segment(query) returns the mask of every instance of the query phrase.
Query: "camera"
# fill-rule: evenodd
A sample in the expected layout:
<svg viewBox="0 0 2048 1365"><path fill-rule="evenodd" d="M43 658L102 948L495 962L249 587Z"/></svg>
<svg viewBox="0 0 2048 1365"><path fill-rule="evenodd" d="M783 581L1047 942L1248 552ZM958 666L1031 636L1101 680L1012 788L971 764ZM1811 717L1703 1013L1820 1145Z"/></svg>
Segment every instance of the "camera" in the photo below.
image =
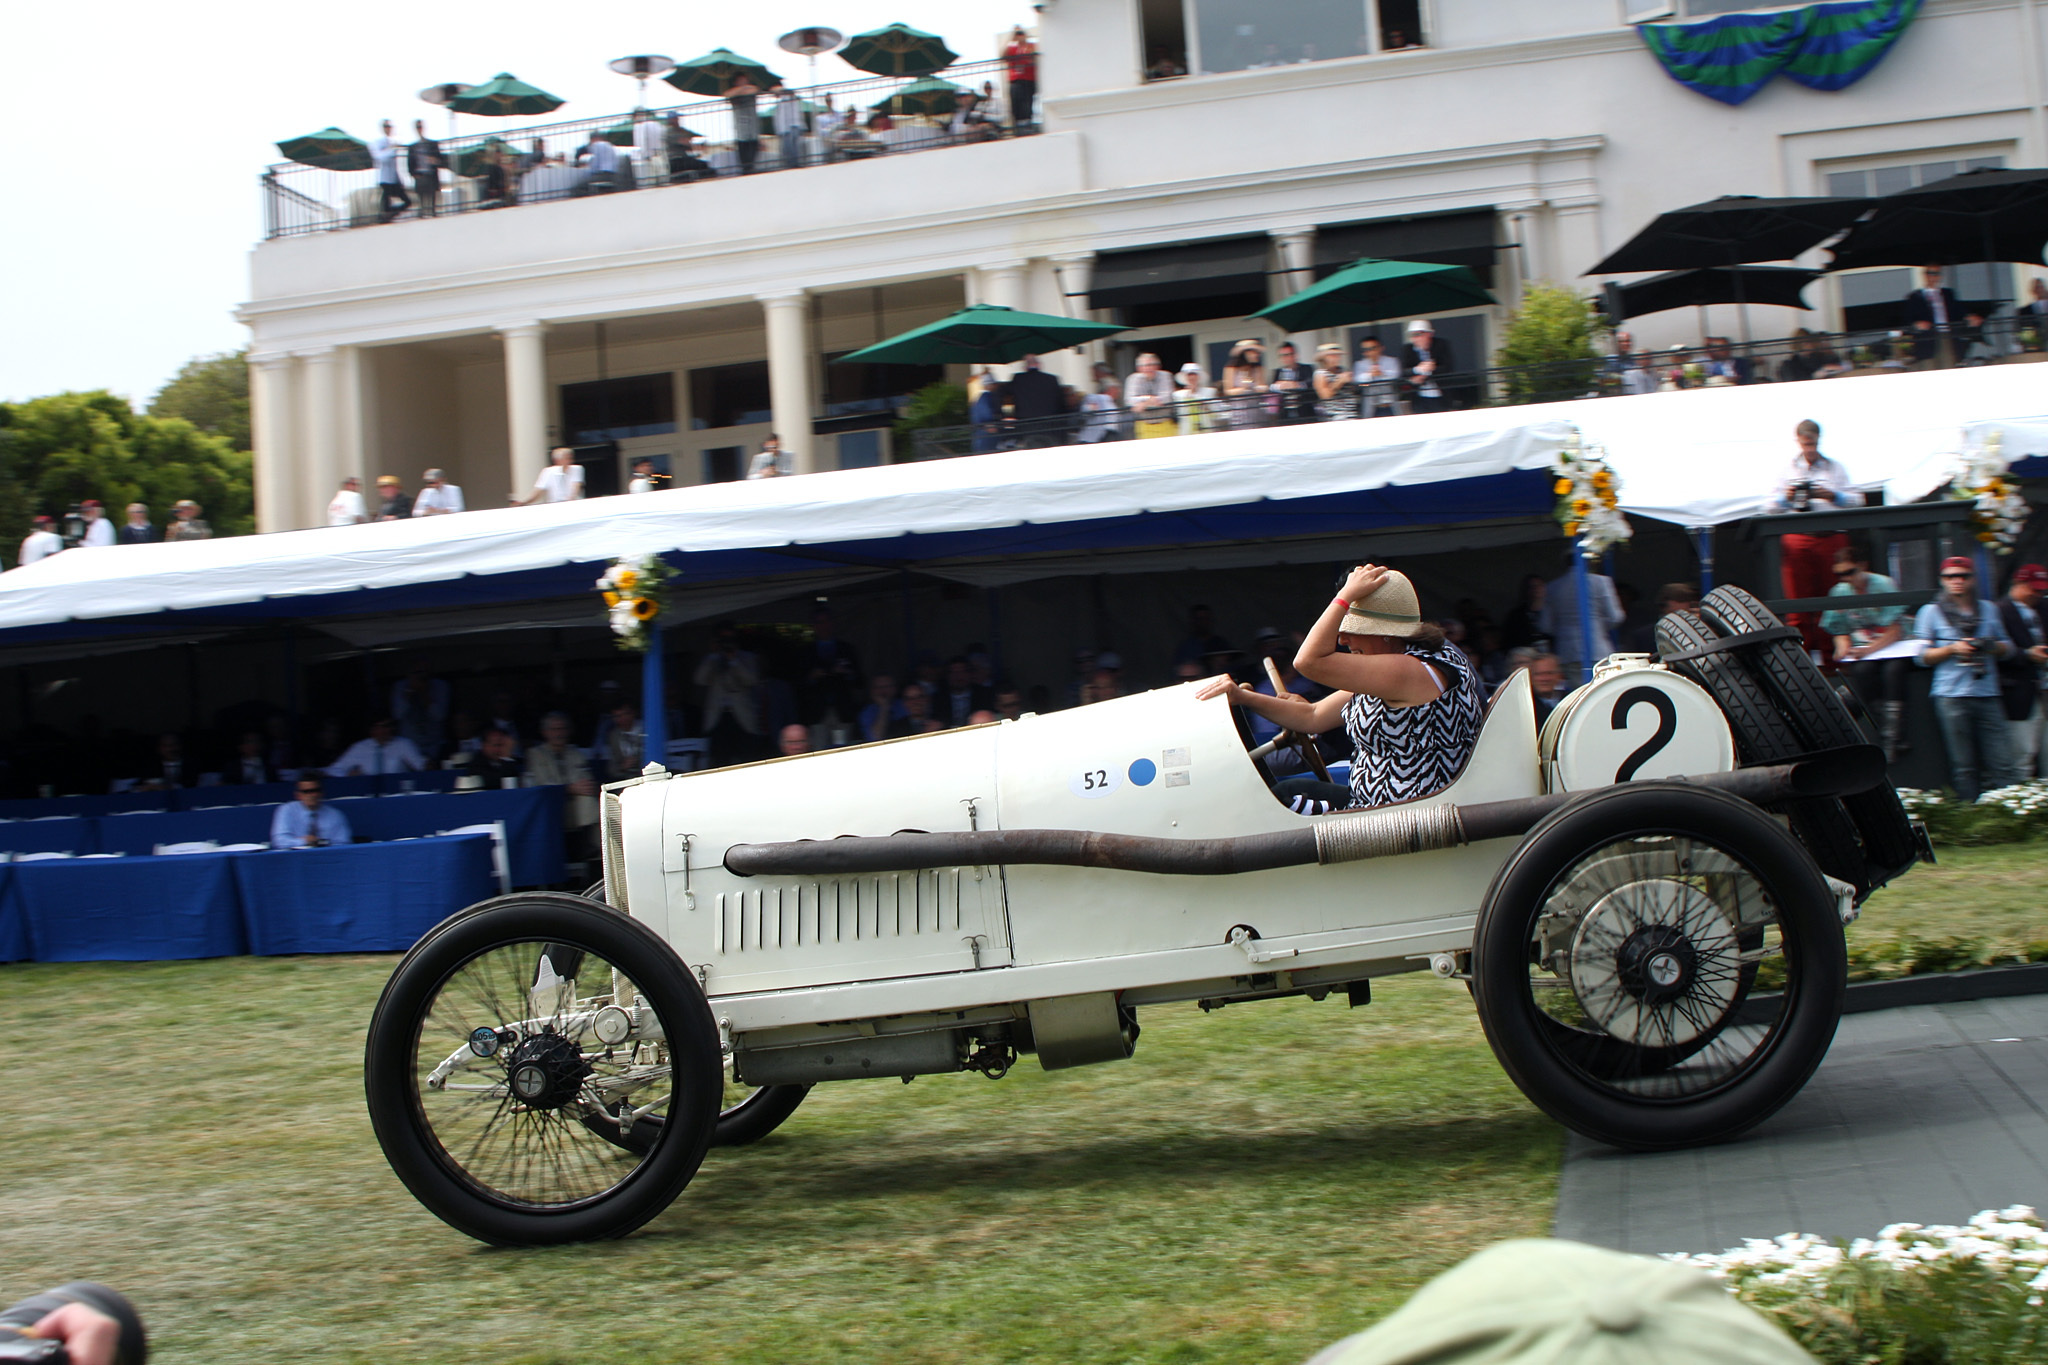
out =
<svg viewBox="0 0 2048 1365"><path fill-rule="evenodd" d="M1811 481L1793 482L1788 491L1787 503L1791 511L1801 513L1812 511L1815 485Z"/></svg>
<svg viewBox="0 0 2048 1365"><path fill-rule="evenodd" d="M114 1320L120 1329L114 1357L115 1365L144 1365L148 1357L146 1334L139 1313L124 1295L105 1285L92 1282L72 1282L23 1300L0 1312L0 1363L35 1362L39 1365L70 1365L72 1357L63 1342L32 1336L33 1326L48 1314L73 1303L82 1304Z"/></svg>

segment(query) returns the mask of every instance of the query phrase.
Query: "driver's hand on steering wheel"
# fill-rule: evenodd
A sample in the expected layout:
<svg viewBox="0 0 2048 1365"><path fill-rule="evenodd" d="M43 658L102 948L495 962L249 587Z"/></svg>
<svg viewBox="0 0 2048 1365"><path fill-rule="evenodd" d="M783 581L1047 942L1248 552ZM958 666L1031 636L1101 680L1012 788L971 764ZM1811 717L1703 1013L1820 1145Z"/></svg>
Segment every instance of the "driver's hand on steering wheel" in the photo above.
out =
<svg viewBox="0 0 2048 1365"><path fill-rule="evenodd" d="M1232 705L1238 705L1237 694L1247 688L1228 674L1222 674L1203 681L1199 685L1196 698L1199 702L1208 700L1220 695L1230 696Z"/></svg>

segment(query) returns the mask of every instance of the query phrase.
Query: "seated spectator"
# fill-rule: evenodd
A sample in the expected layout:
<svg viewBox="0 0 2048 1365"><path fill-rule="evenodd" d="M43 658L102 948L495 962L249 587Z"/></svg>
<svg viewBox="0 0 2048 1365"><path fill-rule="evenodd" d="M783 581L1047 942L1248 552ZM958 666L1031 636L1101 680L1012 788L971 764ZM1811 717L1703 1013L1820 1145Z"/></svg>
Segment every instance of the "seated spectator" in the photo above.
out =
<svg viewBox="0 0 2048 1365"><path fill-rule="evenodd" d="M906 734L932 733L945 728L943 722L933 715L931 694L923 683L913 682L904 687L901 698L905 713L904 726Z"/></svg>
<svg viewBox="0 0 2048 1365"><path fill-rule="evenodd" d="M587 184L590 191L600 193L609 192L617 187L618 149L599 131L593 130L587 143L575 152L574 164L587 167L590 173Z"/></svg>
<svg viewBox="0 0 2048 1365"><path fill-rule="evenodd" d="M1625 395L1638 395L1658 391L1658 381L1656 373L1643 357L1635 352L1632 334L1625 331L1615 331L1612 337L1613 352L1603 361L1602 370L1610 385Z"/></svg>
<svg viewBox="0 0 2048 1365"><path fill-rule="evenodd" d="M1689 583L1676 582L1665 584L1659 591L1653 616L1642 624L1624 631L1621 642L1622 653L1657 654L1655 630L1658 621L1663 617L1674 612L1696 613L1699 607L1700 593L1696 585Z"/></svg>
<svg viewBox="0 0 2048 1365"><path fill-rule="evenodd" d="M878 674L871 677L868 691L869 703L858 712L857 727L859 742L872 742L895 737L909 731L902 727L907 715L899 699L897 685L893 675Z"/></svg>
<svg viewBox="0 0 2048 1365"><path fill-rule="evenodd" d="M965 724L973 711L990 709L994 703L990 690L974 683L967 659L957 655L946 664L944 689L937 699L937 712L948 728Z"/></svg>
<svg viewBox="0 0 2048 1365"><path fill-rule="evenodd" d="M1791 352L1779 367L1779 379L1784 382L1809 380L1838 373L1845 368L1834 351L1827 346L1825 337L1810 330L1801 328L1794 334Z"/></svg>
<svg viewBox="0 0 2048 1365"><path fill-rule="evenodd" d="M400 735L395 718L383 717L371 723L367 736L351 746L324 770L331 776L367 775L374 776L419 771L425 768L427 762L413 741Z"/></svg>
<svg viewBox="0 0 2048 1365"><path fill-rule="evenodd" d="M167 790L196 785L196 778L182 751L182 741L176 733L166 733L159 736L156 748L156 759L133 784L132 790Z"/></svg>
<svg viewBox="0 0 2048 1365"><path fill-rule="evenodd" d="M638 776L645 764L646 737L637 707L631 703L620 701L611 708L610 723L604 743L607 773L611 781L619 781Z"/></svg>
<svg viewBox="0 0 2048 1365"><path fill-rule="evenodd" d="M485 787L517 786L525 772L517 756L514 736L502 729L493 727L484 732L476 748L463 756L458 770L463 774L480 778Z"/></svg>
<svg viewBox="0 0 2048 1365"><path fill-rule="evenodd" d="M995 695L995 711L1000 719L1014 720L1020 719L1023 713L1023 698L1014 685L998 686Z"/></svg>
<svg viewBox="0 0 2048 1365"><path fill-rule="evenodd" d="M713 170L710 164L696 155L694 145L697 136L682 126L678 114L672 111L663 120L663 136L669 179L673 183L685 183L712 177Z"/></svg>
<svg viewBox="0 0 2048 1365"><path fill-rule="evenodd" d="M269 837L270 847L275 850L325 847L331 845L346 845L353 841L352 830L345 816L335 807L325 804L323 783L318 773L306 773L295 782L295 800L281 805L274 814Z"/></svg>
<svg viewBox="0 0 2048 1365"><path fill-rule="evenodd" d="M238 741L236 757L224 778L232 784L251 785L266 783L277 780L277 771L265 757L266 743L262 732L252 730L243 733Z"/></svg>
<svg viewBox="0 0 2048 1365"><path fill-rule="evenodd" d="M1705 384L1710 386L1721 384L1746 385L1755 381L1754 366L1750 358L1734 355L1732 341L1726 336L1708 336L1706 342L1702 367Z"/></svg>
<svg viewBox="0 0 2048 1365"><path fill-rule="evenodd" d="M1173 415L1173 404L1176 393L1175 379L1164 371L1157 354L1145 353L1137 357L1137 369L1127 379L1124 386L1125 404L1132 415L1137 439L1154 438L1177 434L1178 424Z"/></svg>
<svg viewBox="0 0 2048 1365"><path fill-rule="evenodd" d="M597 786L587 758L581 750L570 744L571 723L567 715L556 710L543 717L540 727L542 742L528 749L525 758L526 776L533 785L565 787L563 815L565 854L571 861L587 862L595 853L595 831L598 819Z"/></svg>
<svg viewBox="0 0 2048 1365"><path fill-rule="evenodd" d="M778 753L782 756L799 756L814 752L809 728L800 723L791 723L783 727L778 733Z"/></svg>
<svg viewBox="0 0 2048 1365"><path fill-rule="evenodd" d="M969 726L977 726L997 723L1003 718L992 710L983 710L972 713L967 722Z"/></svg>
<svg viewBox="0 0 2048 1365"><path fill-rule="evenodd" d="M1561 661L1555 655L1547 653L1534 653L1523 666L1529 671L1536 721L1539 731L1556 706L1569 691Z"/></svg>

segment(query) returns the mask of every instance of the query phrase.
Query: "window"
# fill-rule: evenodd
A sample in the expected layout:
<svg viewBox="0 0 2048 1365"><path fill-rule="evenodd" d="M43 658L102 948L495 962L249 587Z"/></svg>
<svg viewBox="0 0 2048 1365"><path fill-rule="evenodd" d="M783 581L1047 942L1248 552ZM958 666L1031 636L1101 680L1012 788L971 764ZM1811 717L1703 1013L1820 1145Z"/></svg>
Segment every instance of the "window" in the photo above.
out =
<svg viewBox="0 0 2048 1365"><path fill-rule="evenodd" d="M823 370L826 387L824 417L845 417L859 414L893 412L921 388L945 381L945 368L941 365L838 365L831 362L847 352L828 353Z"/></svg>
<svg viewBox="0 0 2048 1365"><path fill-rule="evenodd" d="M703 465L703 483L715 483L737 481L743 477L746 451L742 445L704 449L701 453Z"/></svg>
<svg viewBox="0 0 2048 1365"><path fill-rule="evenodd" d="M1167 79L1187 72L1212 73L1279 67L1423 46L1421 0L1292 0L1280 5L1267 0L1139 0L1147 79Z"/></svg>
<svg viewBox="0 0 2048 1365"><path fill-rule="evenodd" d="M765 423L772 419L767 361L756 361L690 371L692 430L704 430Z"/></svg>
<svg viewBox="0 0 2048 1365"><path fill-rule="evenodd" d="M572 445L674 433L675 428L673 375L668 372L560 386L561 428Z"/></svg>
<svg viewBox="0 0 2048 1365"><path fill-rule="evenodd" d="M1833 171L1826 174L1827 194L1846 196L1881 196L1932 183L1969 170L2004 168L2004 156L1972 157L1860 170Z"/></svg>
<svg viewBox="0 0 2048 1365"><path fill-rule="evenodd" d="M1902 298L1919 283L1918 271L1905 268L1881 268L1838 274L1844 329L1854 332L1900 326ZM1850 196L1882 196L1934 183L1968 170L2004 168L2006 158L1995 155L1826 172L1824 181L1827 194ZM1973 263L1950 266L1945 283L1964 302L1991 304L2011 299L2011 267L2002 263Z"/></svg>
<svg viewBox="0 0 2048 1365"><path fill-rule="evenodd" d="M882 463L883 433L878 429L841 433L837 439L838 467L844 469L873 467Z"/></svg>

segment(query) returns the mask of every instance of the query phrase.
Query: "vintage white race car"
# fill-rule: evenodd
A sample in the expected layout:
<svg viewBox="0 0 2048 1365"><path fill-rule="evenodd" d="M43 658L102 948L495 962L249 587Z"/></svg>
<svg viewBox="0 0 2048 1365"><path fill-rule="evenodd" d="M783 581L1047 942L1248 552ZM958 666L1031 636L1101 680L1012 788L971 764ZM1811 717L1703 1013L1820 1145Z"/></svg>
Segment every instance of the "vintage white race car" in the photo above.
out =
<svg viewBox="0 0 2048 1365"><path fill-rule="evenodd" d="M1651 1149L1726 1139L1771 1114L1803 1086L1831 1042L1845 987L1844 923L1864 894L1925 853L1858 722L1775 619L1744 594L1725 589L1659 629L1665 661L1617 655L1538 728L1523 673L1492 698L1475 751L1451 787L1410 804L1302 818L1276 800L1239 711L1182 686L1049 715L687 775L656 771L603 793L604 884L589 893L502 896L450 917L412 948L389 981L368 1033L365 1086L377 1135L395 1171L430 1211L490 1243L537 1244L622 1235L672 1203L714 1143L748 1143L777 1126L816 1082L974 1071L998 1078L1025 1053L1050 1070L1130 1057L1144 1010L1183 1001L1214 1006L1298 995L1367 1004L1374 977L1423 970L1468 981L1492 1048L1520 1089L1563 1124L1608 1144Z"/></svg>

